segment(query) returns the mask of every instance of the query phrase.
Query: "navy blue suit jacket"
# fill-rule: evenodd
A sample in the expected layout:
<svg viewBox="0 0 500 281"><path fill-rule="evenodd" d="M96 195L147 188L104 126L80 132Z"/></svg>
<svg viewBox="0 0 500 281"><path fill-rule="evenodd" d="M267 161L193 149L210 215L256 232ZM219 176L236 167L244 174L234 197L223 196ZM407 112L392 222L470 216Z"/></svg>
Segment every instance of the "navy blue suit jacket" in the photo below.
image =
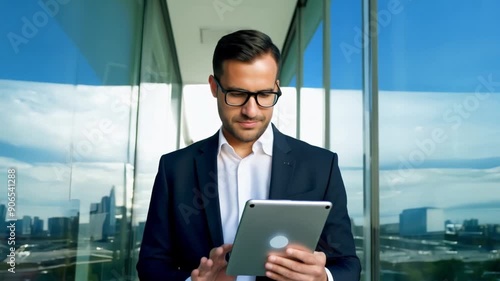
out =
<svg viewBox="0 0 500 281"><path fill-rule="evenodd" d="M162 156L154 184L137 267L140 280L156 280L183 281L190 276L190 272L198 267L201 257L208 256L210 250L223 244L223 237L217 185L217 167L218 133L211 137L193 144L188 147ZM332 208L316 250L326 253L327 259L326 265L333 275L335 281L349 281L359 280L361 267L356 253L351 229L351 225L346 206L347 202L345 189L338 165L337 155L327 150L312 146L306 143L282 134L273 126L274 137L271 178L269 199L314 200L324 200L332 202ZM258 277L258 280L269 280L264 277Z"/></svg>

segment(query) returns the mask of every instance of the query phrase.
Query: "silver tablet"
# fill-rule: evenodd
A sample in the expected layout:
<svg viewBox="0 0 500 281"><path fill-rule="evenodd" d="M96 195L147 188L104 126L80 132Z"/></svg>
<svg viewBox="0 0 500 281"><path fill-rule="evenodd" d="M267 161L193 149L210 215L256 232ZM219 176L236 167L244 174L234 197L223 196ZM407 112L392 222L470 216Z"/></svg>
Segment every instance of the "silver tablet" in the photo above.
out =
<svg viewBox="0 0 500 281"><path fill-rule="evenodd" d="M295 244L308 248L311 252L315 249L331 208L331 203L324 201L301 201L279 200L249 200L246 204L238 228L230 255L226 274L234 276L242 275L265 276L265 263L270 252L283 252L287 245Z"/></svg>

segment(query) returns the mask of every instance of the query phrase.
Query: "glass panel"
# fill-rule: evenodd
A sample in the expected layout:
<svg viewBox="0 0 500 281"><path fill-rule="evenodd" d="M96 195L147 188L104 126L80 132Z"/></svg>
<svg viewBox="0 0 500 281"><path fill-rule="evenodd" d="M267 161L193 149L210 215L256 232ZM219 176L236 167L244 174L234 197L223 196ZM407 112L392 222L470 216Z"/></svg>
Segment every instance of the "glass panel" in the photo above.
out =
<svg viewBox="0 0 500 281"><path fill-rule="evenodd" d="M282 95L275 106L272 121L282 133L286 134L293 137L297 137L297 76L298 70L297 66L298 42L295 31L288 40L287 44L282 51L282 62L280 72L280 86L282 91ZM296 20L292 20L292 24L296 26Z"/></svg>
<svg viewBox="0 0 500 281"><path fill-rule="evenodd" d="M324 106L323 69L323 21L321 21L316 29L312 37L304 51L303 68L303 86L300 93L300 139L317 146L324 147ZM313 127L309 124L315 124Z"/></svg>
<svg viewBox="0 0 500 281"><path fill-rule="evenodd" d="M9 206L9 198L15 199L15 212L1 212L2 237L15 235L15 244L10 245L17 251L16 268L19 272L14 280L24 280L35 277L57 280L72 280L76 278L88 278L95 273L96 268L106 265L108 273L114 268L119 275L123 266L123 255L126 251L120 243L128 238L126 229L118 232L127 220L131 196L127 178L132 173L123 167L127 162L130 106L123 109L123 116L112 110L112 102L130 96L130 88L102 87L91 86L79 87L64 85L3 80L0 84L5 85L0 92L1 104L18 113L9 115L5 129L11 137L2 141L1 167L3 176L7 177L7 169L16 168L17 185L12 190L14 195L8 196L7 190L0 195L0 211ZM0 275L6 274L11 265L2 263ZM15 223L15 232L6 231L6 224ZM91 258L95 254L101 258ZM8 148L16 146L14 150Z"/></svg>
<svg viewBox="0 0 500 281"><path fill-rule="evenodd" d="M295 87L298 70L298 62L297 58L298 50L298 43L296 31L295 32L296 28L294 28L294 32L290 34L285 45L281 51L282 58L280 72L279 74L280 86L284 86ZM297 19L292 21L292 26L296 27L296 23Z"/></svg>
<svg viewBox="0 0 500 281"><path fill-rule="evenodd" d="M451 8L450 3L425 1L401 2L384 0L379 2L380 149L380 210L381 280L495 280L500 278L500 193L498 187L500 180L500 129L497 122L500 118L500 68L498 62L500 57L499 8L499 1L455 1Z"/></svg>
<svg viewBox="0 0 500 281"><path fill-rule="evenodd" d="M274 107L274 111L273 115L272 122L281 132L290 136L296 136L296 115L296 99L297 101L296 87L291 85L289 86L281 86L282 95L279 99L278 103ZM294 82L295 76L293 77L291 82Z"/></svg>
<svg viewBox="0 0 500 281"><path fill-rule="evenodd" d="M150 200L153 183L158 169L158 165L161 155L176 150L180 123L180 115L181 89L177 67L174 63L175 51L168 35L172 32L165 24L168 20L167 12L163 10L160 1L154 0L146 3L143 43L141 73L137 141L135 179L132 228L133 233L130 263L128 265L130 269L130 280L137 280L137 273L135 269L137 262Z"/></svg>
<svg viewBox="0 0 500 281"><path fill-rule="evenodd" d="M133 154L130 148L134 144L137 89L132 86L136 69L139 32L142 21L141 4L134 2L111 2L106 4L81 1L40 1L28 3L0 3L0 17L5 24L0 25L0 32L9 38L0 42L0 108L4 113L0 138L0 176L5 179L10 175L17 179L10 192L6 189L0 193L0 240L7 242L7 237L13 237L11 244L1 243L0 254L3 258L0 267L0 280L105 280L120 279L125 276L129 250L130 223L133 175Z"/></svg>
<svg viewBox="0 0 500 281"><path fill-rule="evenodd" d="M213 135L220 128L221 124L217 109L217 101L212 95L209 84L201 84L199 85L185 85L183 88L183 118L184 128L182 131L182 143L186 146ZM200 116L203 116L203 122L200 122Z"/></svg>
<svg viewBox="0 0 500 281"><path fill-rule="evenodd" d="M361 1L331 1L330 8L330 18L331 22L330 29L331 36L330 49L331 55L330 68L330 81L331 85L330 96L330 120L329 124L331 133L330 142L331 150L337 152L339 156L339 164L346 188L348 200L348 210L351 217L353 232L358 256L361 260L361 264L364 265L363 232L364 219L363 208L363 125L362 117L363 115L362 94L361 86L362 78L361 42L357 35L362 26Z"/></svg>

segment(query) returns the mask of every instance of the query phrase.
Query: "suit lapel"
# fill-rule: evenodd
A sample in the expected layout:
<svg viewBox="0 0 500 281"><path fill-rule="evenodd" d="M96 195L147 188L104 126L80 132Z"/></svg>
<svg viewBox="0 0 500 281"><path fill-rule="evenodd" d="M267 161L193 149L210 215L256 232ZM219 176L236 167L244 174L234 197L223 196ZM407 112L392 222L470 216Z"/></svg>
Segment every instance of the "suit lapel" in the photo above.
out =
<svg viewBox="0 0 500 281"><path fill-rule="evenodd" d="M215 247L223 244L223 235L218 191L217 168L218 133L209 138L204 146L200 148L200 154L195 157L197 177L199 180L199 190L203 203L211 239ZM272 172L269 194L269 199L282 199L286 198L286 191L292 177L295 167L296 161L291 154L291 149L284 135L277 130L275 126L271 124L273 129L274 138L273 145Z"/></svg>
<svg viewBox="0 0 500 281"><path fill-rule="evenodd" d="M293 174L295 166L295 160L290 153L291 149L288 144L284 135L277 130L273 124L273 128L274 140L273 148L272 167L270 188L269 195L269 199L281 199L285 198L286 194L285 193L290 180Z"/></svg>
<svg viewBox="0 0 500 281"><path fill-rule="evenodd" d="M196 165L197 177L199 180L199 190L203 203L211 239L215 248L223 244L223 236L221 219L219 201L218 188L217 171L218 131L215 135L209 138L204 146L200 148L201 152L195 159Z"/></svg>

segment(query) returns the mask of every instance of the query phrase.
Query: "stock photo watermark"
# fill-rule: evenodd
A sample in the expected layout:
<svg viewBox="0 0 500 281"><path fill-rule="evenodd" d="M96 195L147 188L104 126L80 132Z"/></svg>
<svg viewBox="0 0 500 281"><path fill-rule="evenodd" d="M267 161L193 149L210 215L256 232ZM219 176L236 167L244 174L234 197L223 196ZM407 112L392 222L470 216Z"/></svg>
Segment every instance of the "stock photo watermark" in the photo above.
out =
<svg viewBox="0 0 500 281"><path fill-rule="evenodd" d="M407 0L403 1L399 0L390 0L387 4L387 6L380 10L376 13L371 13L372 17L372 24L377 25L376 34L368 34L362 31L362 29L358 26L353 28L355 35L350 43L344 41L339 44L339 48L340 48L344 57L348 63L351 63L353 55L360 55L363 48L367 47L369 40L370 35L374 36L380 34L383 28L388 27L396 16L403 12L404 8L405 8L403 2L410 2L413 0Z"/></svg>
<svg viewBox="0 0 500 281"><path fill-rule="evenodd" d="M193 215L199 215L201 210L205 209L210 203L212 199L216 199L218 194L218 181L217 176L215 172L211 171L209 174L211 181L205 184L202 188L201 193L196 187L192 189L194 195L192 201L192 205L188 205L184 203L180 204L178 207L186 224L190 224L190 217ZM234 168L229 170L234 172Z"/></svg>
<svg viewBox="0 0 500 281"><path fill-rule="evenodd" d="M16 202L17 174L16 176L17 170L14 168L9 168L7 171L7 198L8 200L6 214L6 227L8 231L7 240L7 244L8 252L6 260L8 265L9 265L8 272L15 273L16 263L16 223L17 219L16 210Z"/></svg>
<svg viewBox="0 0 500 281"><path fill-rule="evenodd" d="M228 12L232 12L236 9L235 8L242 4L244 0L215 0L211 3L218 16L221 21L225 20L224 19L224 15Z"/></svg>
<svg viewBox="0 0 500 281"><path fill-rule="evenodd" d="M76 161L82 161L93 155L97 147L105 143L110 141L110 136L115 132L116 126L115 122L108 118L102 118L95 122L86 125L81 132L82 137L71 144L71 148L68 151L66 157L66 163L59 163L54 165L53 169L56 175L56 180L61 181L69 178L71 164ZM115 113L118 113L122 111L116 110Z"/></svg>
<svg viewBox="0 0 500 281"><path fill-rule="evenodd" d="M40 0L37 2L39 9L30 16L24 16L20 18L21 26L19 31L14 32L10 32L6 35L15 53L18 54L20 51L20 46L24 44L25 45L38 34L40 30L44 28L49 22L50 18L54 18L61 10L61 5L66 5L72 0Z"/></svg>
<svg viewBox="0 0 500 281"><path fill-rule="evenodd" d="M397 170L385 175L389 186L394 186L405 181L409 177L415 173L415 169L422 165L430 157L437 151L439 147L445 143L450 137L449 131L455 131L459 130L466 120L470 118L490 96L495 90L500 88L500 81L496 82L492 80L494 75L490 74L486 77L482 76L478 77L479 82L475 88L475 92L468 95L462 99L460 103L456 103L442 113L442 119L449 127L443 129L439 127L433 128L430 134L427 138L415 140L415 148L406 156L399 155Z"/></svg>

